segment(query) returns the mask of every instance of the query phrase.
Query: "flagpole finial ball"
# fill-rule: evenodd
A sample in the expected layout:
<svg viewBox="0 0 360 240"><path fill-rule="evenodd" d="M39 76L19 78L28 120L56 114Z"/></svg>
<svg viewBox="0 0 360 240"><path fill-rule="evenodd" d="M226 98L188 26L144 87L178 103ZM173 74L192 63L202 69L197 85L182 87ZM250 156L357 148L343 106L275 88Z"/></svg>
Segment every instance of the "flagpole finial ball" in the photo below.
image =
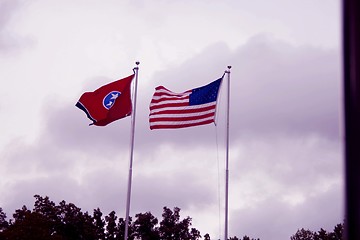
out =
<svg viewBox="0 0 360 240"><path fill-rule="evenodd" d="M136 65L139 65L141 63L138 61L136 61Z"/></svg>
<svg viewBox="0 0 360 240"><path fill-rule="evenodd" d="M230 70L232 66L228 66L226 67Z"/></svg>

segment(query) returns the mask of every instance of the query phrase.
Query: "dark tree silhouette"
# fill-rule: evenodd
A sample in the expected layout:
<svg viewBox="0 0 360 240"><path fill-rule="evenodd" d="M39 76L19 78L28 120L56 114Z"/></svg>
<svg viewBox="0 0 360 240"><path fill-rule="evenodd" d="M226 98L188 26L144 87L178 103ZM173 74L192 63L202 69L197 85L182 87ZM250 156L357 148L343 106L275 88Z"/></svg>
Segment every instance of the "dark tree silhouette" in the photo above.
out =
<svg viewBox="0 0 360 240"><path fill-rule="evenodd" d="M101 212L99 208L95 209L94 208L93 217L93 223L95 227L96 240L97 239L105 239L105 235L104 231L105 227L105 221L102 217L103 213Z"/></svg>
<svg viewBox="0 0 360 240"><path fill-rule="evenodd" d="M33 210L29 210L26 206L16 210L13 215L13 219L6 220L7 217L0 206L0 240L65 240L124 240L125 222L123 218L118 218L113 210L107 216L103 216L100 208L94 209L92 216L85 212L73 204L62 201L57 205L47 197L43 197L35 195L35 201ZM128 229L129 231L128 240L197 240L201 239L201 233L195 228L191 228L192 220L190 217L180 218L180 208L176 207L172 210L164 206L161 221L151 214L151 212L139 213L135 215L135 221L130 216ZM318 231L313 232L302 228L298 230L294 235L290 237L290 240L341 240L344 232L344 224L337 224L332 232L328 232L322 228ZM248 237L246 234L243 238L234 237L230 237L229 240L261 240ZM204 240L211 240L210 235L205 233Z"/></svg>
<svg viewBox="0 0 360 240"><path fill-rule="evenodd" d="M136 219L134 222L134 230L136 239L149 240L156 240L160 239L158 226L156 227L158 223L158 219L151 214L150 212L145 212L147 213L140 213L135 215Z"/></svg>
<svg viewBox="0 0 360 240"><path fill-rule="evenodd" d="M162 215L163 219L160 223L159 231L161 239L166 240L181 240L179 239L188 240L196 240L201 238L200 232L195 229L189 229L192 219L189 217L187 217L180 222L180 208L176 207L172 211L168 208L164 206Z"/></svg>
<svg viewBox="0 0 360 240"><path fill-rule="evenodd" d="M117 239L124 239L125 233L125 226L126 222L124 218L119 218L118 227L119 232L118 235ZM129 217L128 230L128 238L129 240L133 240L134 238L134 232L133 228L132 219L133 218Z"/></svg>
<svg viewBox="0 0 360 240"><path fill-rule="evenodd" d="M6 220L7 217L5 213L4 213L2 208L0 206L0 232L5 231L3 230L7 229L8 225L8 222Z"/></svg>
<svg viewBox="0 0 360 240"><path fill-rule="evenodd" d="M314 239L317 240L330 240L327 231L322 228L318 231L319 232L314 234Z"/></svg>
<svg viewBox="0 0 360 240"><path fill-rule="evenodd" d="M61 222L59 232L68 239L91 239L96 237L96 229L93 223L93 219L87 212L83 213L80 208L76 207L75 205L71 203L67 204L65 201L61 201L58 207L59 211L57 215Z"/></svg>
<svg viewBox="0 0 360 240"><path fill-rule="evenodd" d="M204 236L204 240L211 240L210 236L207 232Z"/></svg>
<svg viewBox="0 0 360 240"><path fill-rule="evenodd" d="M94 209L93 216L89 215L88 212L82 212L80 208L71 203L67 203L63 200L57 205L47 197L43 197L35 195L35 201L33 211L24 206L14 212L13 217L8 223L6 220L6 215L0 207L0 240L24 239L49 240L70 240L87 239L110 240L124 239L125 222L123 218L118 218L113 210L105 218L99 208ZM190 228L191 224L191 218L187 217L181 220L180 217L180 208L175 207L173 211L164 206L163 218L159 225L159 220L149 212L136 214L134 223L129 217L129 240L157 240L161 239L182 240L197 240L201 238L200 232L194 228Z"/></svg>
<svg viewBox="0 0 360 240"><path fill-rule="evenodd" d="M294 235L289 238L292 240L315 240L314 234L313 232L309 230L305 230L304 228L299 229L301 230L297 230L297 231Z"/></svg>
<svg viewBox="0 0 360 240"><path fill-rule="evenodd" d="M331 240L342 240L344 235L344 224L338 224L334 227L334 231L329 234Z"/></svg>
<svg viewBox="0 0 360 240"><path fill-rule="evenodd" d="M334 232L328 232L322 228L317 232L313 232L309 230L306 230L303 228L297 231L290 239L293 240L342 240L342 239L344 228L343 224L337 224L334 228Z"/></svg>
<svg viewBox="0 0 360 240"><path fill-rule="evenodd" d="M14 219L14 222L11 221L8 228L2 232L3 239L34 239L45 240L49 237L52 232L52 227L50 223L47 218L40 214L35 212L32 212L25 207L27 206L23 206L22 209L17 210L13 215Z"/></svg>
<svg viewBox="0 0 360 240"><path fill-rule="evenodd" d="M106 234L105 232L106 239L111 240L115 240L118 232L119 232L117 227L116 220L117 219L116 215L114 211L113 211L108 214L110 215L105 217L106 227Z"/></svg>

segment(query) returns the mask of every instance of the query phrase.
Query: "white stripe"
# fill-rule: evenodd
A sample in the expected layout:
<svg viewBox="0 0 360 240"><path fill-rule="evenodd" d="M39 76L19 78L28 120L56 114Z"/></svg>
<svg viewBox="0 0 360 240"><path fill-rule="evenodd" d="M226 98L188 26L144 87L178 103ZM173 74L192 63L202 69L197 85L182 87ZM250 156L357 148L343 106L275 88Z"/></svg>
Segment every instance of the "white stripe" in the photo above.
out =
<svg viewBox="0 0 360 240"><path fill-rule="evenodd" d="M189 102L189 100L187 97L186 99L174 100L164 100L160 102L156 103L150 103L150 107L155 106L166 104L172 103L176 104L174 103L184 103Z"/></svg>
<svg viewBox="0 0 360 240"><path fill-rule="evenodd" d="M178 125L192 124L204 122L208 120L212 120L215 118L212 116L207 118L195 120L183 121L164 121L150 122L150 126L165 125L171 126Z"/></svg>
<svg viewBox="0 0 360 240"><path fill-rule="evenodd" d="M151 99L156 100L170 98L186 98L191 94L189 93L187 94L177 95L173 95L171 96L167 95L153 96L153 98Z"/></svg>
<svg viewBox="0 0 360 240"><path fill-rule="evenodd" d="M175 96L190 95L192 91L187 91L183 93L175 93L170 91L170 90L163 89L159 89L155 91L154 95L157 93L165 93L170 94Z"/></svg>
<svg viewBox="0 0 360 240"><path fill-rule="evenodd" d="M199 105L186 106L176 107L165 107L157 109L154 109L150 111L150 114L155 114L161 111L172 110L197 110L201 111L201 109L207 107L212 106L216 106L216 102L212 102L208 103Z"/></svg>
<svg viewBox="0 0 360 240"><path fill-rule="evenodd" d="M172 118L185 117L189 117L200 116L205 115L211 113L215 113L215 107L214 109L206 111L199 112L195 113L173 114L162 114L150 115L149 117L150 119L163 118Z"/></svg>

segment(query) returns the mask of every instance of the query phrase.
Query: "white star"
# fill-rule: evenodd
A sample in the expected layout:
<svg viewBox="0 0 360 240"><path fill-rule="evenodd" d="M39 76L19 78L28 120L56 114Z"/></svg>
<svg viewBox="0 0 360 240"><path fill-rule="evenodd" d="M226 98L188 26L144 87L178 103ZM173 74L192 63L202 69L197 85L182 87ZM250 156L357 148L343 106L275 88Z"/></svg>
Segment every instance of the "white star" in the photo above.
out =
<svg viewBox="0 0 360 240"><path fill-rule="evenodd" d="M118 93L114 94L112 93L111 95L113 96L109 99L112 100L115 99L113 100L117 99L119 94Z"/></svg>

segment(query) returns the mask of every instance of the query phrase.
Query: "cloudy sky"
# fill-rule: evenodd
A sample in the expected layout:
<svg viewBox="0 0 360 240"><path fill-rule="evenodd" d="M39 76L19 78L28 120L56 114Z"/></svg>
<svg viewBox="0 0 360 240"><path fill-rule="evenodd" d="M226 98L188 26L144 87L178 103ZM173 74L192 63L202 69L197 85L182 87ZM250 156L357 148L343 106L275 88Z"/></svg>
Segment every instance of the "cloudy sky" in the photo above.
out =
<svg viewBox="0 0 360 240"><path fill-rule="evenodd" d="M90 121L85 114L74 106L82 93L131 74L136 61L140 61L131 214L150 211L161 220L162 207L180 207L182 216L193 217L193 224L202 234L209 233L214 239L223 236L226 86L222 86L218 106L217 126L210 125L178 130L150 130L148 122L149 105L155 86L162 85L178 93L204 85L220 77L231 64L229 221L229 236L250 236L265 239L288 239L300 228L332 230L335 225L343 221L343 169L340 1L336 0L226 0L222 1L108 0L49 1L45 0L0 0L0 114L1 118L0 153L0 205L9 216L24 204L32 208L35 194L47 196L57 203L64 199L90 212L99 206L105 215L114 209L120 217L125 215L125 207L129 156L130 118L119 120L105 127L88 126Z"/></svg>

